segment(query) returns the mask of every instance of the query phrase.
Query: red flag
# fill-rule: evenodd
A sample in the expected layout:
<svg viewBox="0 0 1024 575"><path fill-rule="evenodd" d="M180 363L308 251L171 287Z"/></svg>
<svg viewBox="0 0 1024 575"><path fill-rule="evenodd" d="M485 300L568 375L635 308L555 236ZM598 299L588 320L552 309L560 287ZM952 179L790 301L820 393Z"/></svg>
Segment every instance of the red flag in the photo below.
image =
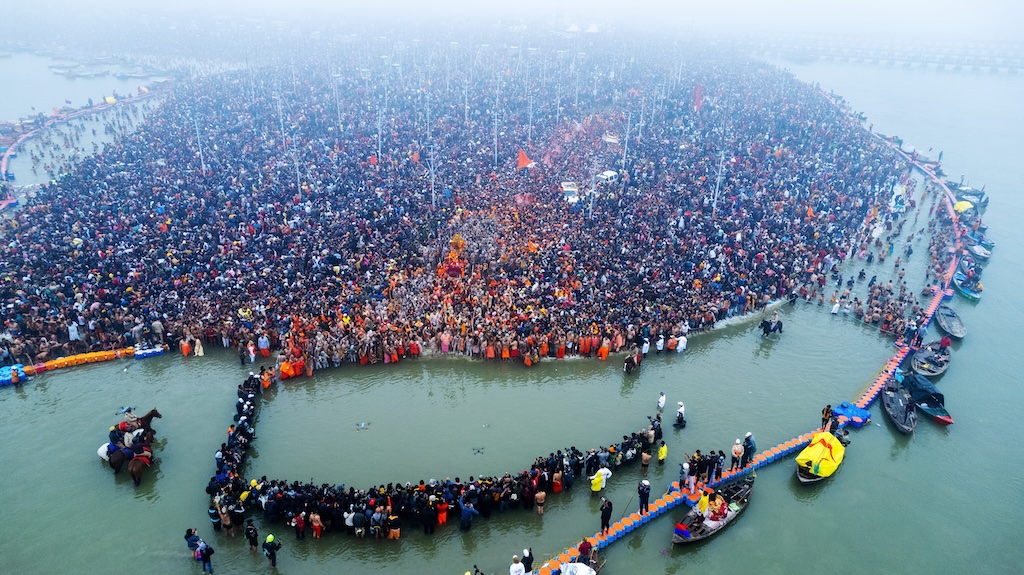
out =
<svg viewBox="0 0 1024 575"><path fill-rule="evenodd" d="M420 160L418 151L414 151L412 155L412 161L418 164Z"/></svg>
<svg viewBox="0 0 1024 575"><path fill-rule="evenodd" d="M703 103L703 89L702 85L698 84L694 90L694 107L696 111L701 110Z"/></svg>
<svg viewBox="0 0 1024 575"><path fill-rule="evenodd" d="M519 169L532 167L535 163L529 159L525 152L520 148L518 153L517 168Z"/></svg>
<svg viewBox="0 0 1024 575"><path fill-rule="evenodd" d="M377 158L375 155L371 155L369 158L369 163L374 166L378 165L377 164Z"/></svg>

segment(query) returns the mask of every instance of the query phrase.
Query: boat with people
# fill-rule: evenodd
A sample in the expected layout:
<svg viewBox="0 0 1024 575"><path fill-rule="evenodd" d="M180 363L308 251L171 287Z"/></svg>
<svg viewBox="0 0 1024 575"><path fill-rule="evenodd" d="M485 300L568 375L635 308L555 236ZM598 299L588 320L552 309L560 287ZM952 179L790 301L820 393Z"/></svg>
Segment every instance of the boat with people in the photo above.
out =
<svg viewBox="0 0 1024 575"><path fill-rule="evenodd" d="M672 540L672 544L686 544L709 538L724 529L738 517L748 506L754 482L754 477L749 476L742 480L732 482L721 487L711 496L705 493L702 497L675 526Z"/></svg>
<svg viewBox="0 0 1024 575"><path fill-rule="evenodd" d="M957 292L967 299L973 301L979 301L983 291L983 286L977 275L969 276L960 271L955 271L952 282Z"/></svg>
<svg viewBox="0 0 1024 575"><path fill-rule="evenodd" d="M903 385L902 378L892 375L887 380L881 396L884 409L892 422L901 433L908 434L913 432L917 423L916 406L908 389Z"/></svg>
<svg viewBox="0 0 1024 575"><path fill-rule="evenodd" d="M934 316L939 327L952 338L959 340L966 336L967 330L960 317L949 305L941 305Z"/></svg>
<svg viewBox="0 0 1024 575"><path fill-rule="evenodd" d="M797 469L797 477L802 484L815 483L833 475L843 461L845 453L845 444L831 432L825 431L820 431L813 436L809 445L802 450L796 457Z"/></svg>
<svg viewBox="0 0 1024 575"><path fill-rule="evenodd" d="M954 421L944 406L944 395L938 391L934 384L926 378L913 372L902 377L903 384L909 392L917 408L929 415L936 422L942 425L951 425Z"/></svg>
<svg viewBox="0 0 1024 575"><path fill-rule="evenodd" d="M966 231L963 237L965 242L969 245L979 245L988 250L992 250L995 246L995 242L987 237L985 234L979 231Z"/></svg>
<svg viewBox="0 0 1024 575"><path fill-rule="evenodd" d="M941 341L934 341L920 347L913 355L911 359L911 367L915 373L928 377L932 377L940 375L948 369L951 357L951 353L948 347L943 346Z"/></svg>
<svg viewBox="0 0 1024 575"><path fill-rule="evenodd" d="M957 264L957 270L961 272L966 276L976 275L980 276L984 268L978 265L969 252L965 251L960 257Z"/></svg>

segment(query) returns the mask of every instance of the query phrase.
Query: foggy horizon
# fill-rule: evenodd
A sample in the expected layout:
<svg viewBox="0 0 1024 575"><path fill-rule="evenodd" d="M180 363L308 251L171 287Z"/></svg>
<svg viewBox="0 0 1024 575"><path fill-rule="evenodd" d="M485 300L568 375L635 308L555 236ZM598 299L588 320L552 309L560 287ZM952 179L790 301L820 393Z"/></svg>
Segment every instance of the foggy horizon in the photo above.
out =
<svg viewBox="0 0 1024 575"><path fill-rule="evenodd" d="M744 0L732 0L713 4L693 2L641 2L626 4L605 0L550 3L534 0L490 6L464 0L435 3L392 1L368 5L316 0L279 1L275 0L204 2L198 0L146 5L118 0L99 6L56 0L8 7L9 31L2 45L39 47L45 45L140 53L172 51L183 57L191 50L216 53L217 43L225 44L225 52L246 52L248 43L322 41L334 35L369 35L408 34L424 39L513 30L527 41L539 33L613 33L643 41L683 41L695 39L812 41L823 44L864 41L885 45L923 44L935 46L1019 44L1020 9L1007 2L985 0L968 5L950 0L926 3L873 0L846 5L798 0L774 4ZM209 42L209 47L196 43L200 38Z"/></svg>

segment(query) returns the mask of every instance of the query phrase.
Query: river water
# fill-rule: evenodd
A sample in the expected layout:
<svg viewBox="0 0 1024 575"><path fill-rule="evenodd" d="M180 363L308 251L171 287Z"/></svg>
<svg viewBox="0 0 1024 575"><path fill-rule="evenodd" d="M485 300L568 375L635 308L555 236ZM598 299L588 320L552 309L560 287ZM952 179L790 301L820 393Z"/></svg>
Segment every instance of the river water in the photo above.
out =
<svg viewBox="0 0 1024 575"><path fill-rule="evenodd" d="M844 64L783 64L801 78L842 94L882 132L897 134L920 149L943 150L945 171L988 187L994 198L986 217L998 245L985 275L986 295L977 306L953 300L971 332L955 349L954 363L938 384L957 423L944 429L923 420L910 439L893 432L878 406L872 408L875 423L855 432L841 471L820 486L799 486L791 458L760 470L750 509L725 533L697 547L671 548L672 514L653 521L606 549L606 573L807 573L823 571L907 573L1022 572L1020 505L1024 496L1024 468L1013 436L1015 415L1024 398L1005 344L1024 322L1020 306L1010 303L1024 242L1016 222L1024 207L1013 161L1022 156L1024 79L1000 75L947 73ZM537 455L572 445L583 448L606 444L646 423L660 392L686 402L689 425L684 431L666 430L670 465L652 468L650 479L657 495L676 474L680 455L695 449L726 449L749 430L763 449L816 427L822 405L857 398L894 350L890 340L856 322L803 302L782 308L786 333L775 339L762 339L751 320L693 338L685 354L650 358L637 376L624 376L618 361L545 361L534 368L435 358L364 368L349 366L288 383L265 398L257 420L258 439L249 464L249 475L367 486L379 483L520 471ZM239 367L235 354L209 347L204 358L161 357L86 365L38 377L20 389L0 389L0 444L3 572L17 573L104 573L132 567L155 573L195 573L199 566L187 559L182 534L193 526L218 549L213 562L219 573L261 572L269 567L240 540L214 537L207 523L205 486L232 413L233 390L251 367ZM407 532L400 541L375 542L334 536L298 542L283 526L260 526L264 535L274 530L283 544L278 571L292 573L463 573L477 563L487 573L505 573L512 554L532 546L540 563L599 527L597 506L581 484L573 492L550 497L544 517L516 510L477 522L467 535L450 524L430 538ZM95 454L122 405L160 408L158 462L136 489L125 474L115 478ZM638 469L627 467L611 479L608 496L619 513L635 511ZM927 245L921 240L907 272L920 278ZM867 273L893 277L892 264L875 264ZM370 422L369 431L356 433L356 422ZM0 74L14 64L0 60Z"/></svg>

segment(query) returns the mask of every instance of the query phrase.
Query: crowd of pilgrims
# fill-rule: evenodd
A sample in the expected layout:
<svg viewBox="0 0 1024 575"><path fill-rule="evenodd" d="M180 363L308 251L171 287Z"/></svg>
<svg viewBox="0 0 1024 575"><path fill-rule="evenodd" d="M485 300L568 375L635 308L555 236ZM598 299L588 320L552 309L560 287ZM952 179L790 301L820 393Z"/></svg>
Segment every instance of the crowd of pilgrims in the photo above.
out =
<svg viewBox="0 0 1024 575"><path fill-rule="evenodd" d="M525 471L493 476L475 476L388 483L362 489L335 484L244 478L244 466L247 452L256 436L252 423L263 388L259 376L251 374L237 389L236 411L226 440L215 454L216 471L205 488L211 499L209 513L214 529L233 537L242 531L247 515L259 515L263 525L293 527L297 538L319 538L325 531L344 532L358 537L399 538L404 528L431 534L451 518L463 531L471 528L475 517L488 518L492 513L543 508L546 498L572 489L580 480L595 496L602 491L613 472L640 464L642 477L656 453L660 465L667 460L660 410L639 430L623 436L619 442L582 451L573 446L537 457ZM722 450L702 455L698 449L693 456L685 457L681 483L694 490L694 481L705 483L720 477L726 460ZM733 452L732 468L745 466L753 457L754 443L749 433L743 445L748 450L745 456L738 440ZM641 482L642 489L650 490L649 482Z"/></svg>
<svg viewBox="0 0 1024 575"><path fill-rule="evenodd" d="M954 256L952 221L942 204L943 196L939 189L929 184L921 187L921 201L928 200L927 225L903 235L905 225L915 227L925 207L910 199L906 211L888 213L873 227L867 227L859 232L857 242L859 246L850 262L850 274L844 277L837 265L830 265L828 273L808 271L800 285L789 294L789 301L794 304L800 300L824 306L830 289L832 294L827 301L832 314L850 315L866 324L876 325L881 332L890 335L899 341L918 342L924 334L921 329L928 301L941 286ZM925 288L919 293L907 282L905 266L914 252L914 245L925 237L929 238L927 259L924 265ZM886 271L885 262L898 251L890 271ZM908 189L917 190L916 182L908 178ZM874 272L868 280L867 268ZM863 266L859 272L852 272L859 265ZM888 280L878 278L891 275ZM858 295L863 290L864 296Z"/></svg>
<svg viewBox="0 0 1024 575"><path fill-rule="evenodd" d="M317 369L346 362L391 362L422 351L471 355L483 359L536 361L545 356L599 355L684 335L791 293L811 274L824 274L857 251L857 233L870 219L886 217L888 195L905 168L886 147L870 138L830 96L764 64L695 54L683 60L626 63L597 49L571 64L538 53L531 65L502 66L484 55L434 81L361 61L359 51L341 57L332 76L312 64L308 70L246 69L193 78L169 88L145 123L42 189L6 221L0 252L4 359L29 364L89 350L113 349L163 338L193 350L197 339L249 350L285 349L284 360ZM571 205L563 199L560 182L576 181L584 190L595 168L619 168L620 180ZM558 78L577 69L595 83L572 97ZM496 94L499 141L496 161L492 135ZM531 168L516 169L519 148L535 162ZM615 76L595 74L609 65Z"/></svg>

